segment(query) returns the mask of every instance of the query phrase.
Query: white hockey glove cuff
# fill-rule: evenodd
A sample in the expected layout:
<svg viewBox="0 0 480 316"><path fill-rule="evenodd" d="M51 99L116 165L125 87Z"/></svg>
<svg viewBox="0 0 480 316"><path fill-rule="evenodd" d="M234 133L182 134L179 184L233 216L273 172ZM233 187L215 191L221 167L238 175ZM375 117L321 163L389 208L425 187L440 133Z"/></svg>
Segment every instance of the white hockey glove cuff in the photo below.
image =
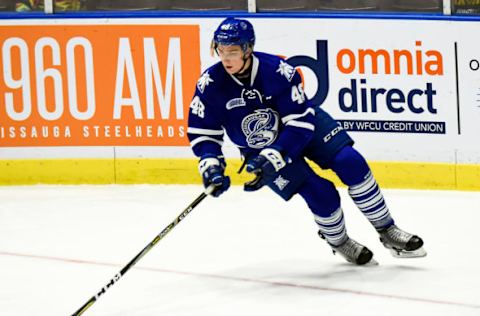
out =
<svg viewBox="0 0 480 316"><path fill-rule="evenodd" d="M276 172L277 172L281 169L286 166L286 163L283 157L280 152L275 149L271 148L266 148L261 151L259 155L264 156L273 166Z"/></svg>
<svg viewBox="0 0 480 316"><path fill-rule="evenodd" d="M211 166L220 166L220 162L219 159L213 157L209 157L201 160L200 161L198 167L201 176L202 175L203 177L204 172L208 170Z"/></svg>

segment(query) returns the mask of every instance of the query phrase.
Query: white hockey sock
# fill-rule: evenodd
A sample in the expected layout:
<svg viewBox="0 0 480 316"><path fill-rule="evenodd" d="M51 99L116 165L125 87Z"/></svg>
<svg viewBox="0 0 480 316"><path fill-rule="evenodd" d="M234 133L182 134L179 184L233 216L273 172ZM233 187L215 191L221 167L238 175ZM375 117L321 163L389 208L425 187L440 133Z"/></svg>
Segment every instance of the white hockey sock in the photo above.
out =
<svg viewBox="0 0 480 316"><path fill-rule="evenodd" d="M348 238L345 225L342 208L338 208L331 216L327 217L321 217L317 215L313 215L321 233L325 238L330 245L334 246L338 246L344 243Z"/></svg>
<svg viewBox="0 0 480 316"><path fill-rule="evenodd" d="M382 193L378 185L371 172L369 172L364 181L359 184L349 187L348 192L354 202L361 211L375 228L375 229L379 230L391 225L393 221L388 208L386 204Z"/></svg>

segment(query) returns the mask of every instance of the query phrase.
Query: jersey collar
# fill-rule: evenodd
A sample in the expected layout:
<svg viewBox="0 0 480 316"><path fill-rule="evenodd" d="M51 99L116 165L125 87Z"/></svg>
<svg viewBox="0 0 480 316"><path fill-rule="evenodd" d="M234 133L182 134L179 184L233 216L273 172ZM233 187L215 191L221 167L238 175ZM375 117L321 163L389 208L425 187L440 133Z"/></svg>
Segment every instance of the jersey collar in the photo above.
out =
<svg viewBox="0 0 480 316"><path fill-rule="evenodd" d="M250 80L250 86L253 86L256 76L258 72L259 62L258 58L253 54L252 55L252 66ZM230 74L231 78L238 84L241 86L244 86L244 84L238 79L233 75Z"/></svg>

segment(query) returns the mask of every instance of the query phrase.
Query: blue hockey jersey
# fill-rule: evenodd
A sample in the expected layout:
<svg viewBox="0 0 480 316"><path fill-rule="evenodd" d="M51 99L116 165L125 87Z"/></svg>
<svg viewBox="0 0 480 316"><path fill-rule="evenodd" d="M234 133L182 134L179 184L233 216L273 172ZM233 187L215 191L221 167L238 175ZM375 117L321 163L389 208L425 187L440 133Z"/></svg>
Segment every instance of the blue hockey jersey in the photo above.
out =
<svg viewBox="0 0 480 316"><path fill-rule="evenodd" d="M253 52L251 75L249 84L244 84L234 76L227 73L220 62L207 69L198 80L194 96L190 106L188 122L188 135L194 154L199 157L207 155L221 156L224 133L226 132L231 141L238 147L244 156L257 155L261 149L268 147L276 148L286 157L293 159L299 157L313 135L315 110L305 96L300 75L283 59L277 56L259 52Z"/></svg>

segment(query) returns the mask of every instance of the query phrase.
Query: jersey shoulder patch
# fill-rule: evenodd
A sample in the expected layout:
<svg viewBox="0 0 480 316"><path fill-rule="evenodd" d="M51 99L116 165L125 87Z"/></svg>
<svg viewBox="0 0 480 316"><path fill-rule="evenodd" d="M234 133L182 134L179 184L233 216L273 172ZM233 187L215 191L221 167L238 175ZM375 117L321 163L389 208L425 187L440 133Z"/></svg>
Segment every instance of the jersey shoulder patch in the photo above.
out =
<svg viewBox="0 0 480 316"><path fill-rule="evenodd" d="M215 83L216 82L217 84L221 82L222 82L223 78L222 71L223 73L223 67L221 63L222 62L219 62L206 69L198 80L196 85L198 90L199 90L203 95L207 88L207 87Z"/></svg>
<svg viewBox="0 0 480 316"><path fill-rule="evenodd" d="M283 76L290 82L291 82L295 74L296 70L295 68L284 61L282 60L280 60L278 67L279 68L275 71L278 73L282 76Z"/></svg>
<svg viewBox="0 0 480 316"><path fill-rule="evenodd" d="M198 80L197 83L197 87L199 91L203 94L205 90L205 88L211 83L215 81L210 77L209 71L207 69Z"/></svg>

